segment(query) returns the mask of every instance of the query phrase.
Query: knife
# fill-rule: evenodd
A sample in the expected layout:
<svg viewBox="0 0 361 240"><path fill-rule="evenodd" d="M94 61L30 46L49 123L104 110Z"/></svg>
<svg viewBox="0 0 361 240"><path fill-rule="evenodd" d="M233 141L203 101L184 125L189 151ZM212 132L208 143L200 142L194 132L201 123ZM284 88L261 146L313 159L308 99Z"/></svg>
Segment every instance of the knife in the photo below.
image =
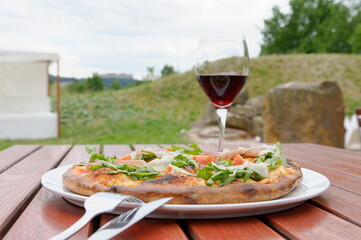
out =
<svg viewBox="0 0 361 240"><path fill-rule="evenodd" d="M167 202L173 198L171 197L167 197L143 204L143 205L134 209L128 211L124 213L110 221L99 229L92 235L87 240L100 240L109 239L115 236L131 226L155 210L163 205Z"/></svg>

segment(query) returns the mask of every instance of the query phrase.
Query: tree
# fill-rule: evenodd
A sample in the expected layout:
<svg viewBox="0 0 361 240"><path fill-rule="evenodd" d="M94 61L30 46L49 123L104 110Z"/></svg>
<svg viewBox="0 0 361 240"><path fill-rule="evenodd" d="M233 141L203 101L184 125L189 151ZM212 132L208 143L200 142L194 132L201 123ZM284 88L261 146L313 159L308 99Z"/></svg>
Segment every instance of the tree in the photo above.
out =
<svg viewBox="0 0 361 240"><path fill-rule="evenodd" d="M145 77L145 80L153 80L155 79L154 70L154 66L148 66L147 69L147 73Z"/></svg>
<svg viewBox="0 0 361 240"><path fill-rule="evenodd" d="M290 0L291 14L283 14L278 7L273 7L273 17L264 21L265 28L262 32L263 36L263 43L261 46L261 55L266 54L305 53L322 53L326 52L339 53L350 53L352 49L350 38L353 33L358 21L355 24L355 19L352 15L350 9L340 1L336 2L333 0Z"/></svg>
<svg viewBox="0 0 361 240"><path fill-rule="evenodd" d="M86 88L85 90L85 84L83 82L77 81L75 81L71 83L67 85L66 84L66 89L71 92L76 92L81 93L85 92Z"/></svg>
<svg viewBox="0 0 361 240"><path fill-rule="evenodd" d="M86 89L92 91L102 91L105 87L103 79L97 74L93 74L93 76L89 78L86 79L84 83L85 83Z"/></svg>
<svg viewBox="0 0 361 240"><path fill-rule="evenodd" d="M175 73L175 71L173 67L173 66L166 64L161 71L161 73L162 77L170 75Z"/></svg>
<svg viewBox="0 0 361 240"><path fill-rule="evenodd" d="M113 80L110 86L111 89L115 90L119 90L121 87L120 83L118 82L120 81L114 80Z"/></svg>

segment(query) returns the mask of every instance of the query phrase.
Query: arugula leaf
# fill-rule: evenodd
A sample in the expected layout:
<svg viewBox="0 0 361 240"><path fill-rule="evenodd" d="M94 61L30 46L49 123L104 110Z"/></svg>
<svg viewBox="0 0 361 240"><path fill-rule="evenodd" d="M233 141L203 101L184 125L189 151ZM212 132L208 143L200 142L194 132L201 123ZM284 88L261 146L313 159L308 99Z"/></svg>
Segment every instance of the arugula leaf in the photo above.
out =
<svg viewBox="0 0 361 240"><path fill-rule="evenodd" d="M171 164L175 166L180 167L190 166L197 167L197 165L196 161L186 156L182 155L177 155L174 159Z"/></svg>
<svg viewBox="0 0 361 240"><path fill-rule="evenodd" d="M157 158L156 154L150 151L142 150L142 153L145 153L141 156L141 160L144 160L148 162L153 160Z"/></svg>
<svg viewBox="0 0 361 240"><path fill-rule="evenodd" d="M123 173L129 176L135 180L138 180L151 179L161 175L159 172L152 170L148 169L148 168L135 165L134 168L131 167L127 164L115 164L110 162L102 161L101 164L97 165L90 166L89 168L95 170L95 169L104 168L110 168L114 170L106 172L109 174Z"/></svg>
<svg viewBox="0 0 361 240"><path fill-rule="evenodd" d="M220 165L227 167L232 166L232 161L228 159L226 160L219 160L216 162L219 166Z"/></svg>
<svg viewBox="0 0 361 240"><path fill-rule="evenodd" d="M86 146L86 149L85 149L88 154L91 154L96 153L96 148L93 146Z"/></svg>
<svg viewBox="0 0 361 240"><path fill-rule="evenodd" d="M236 180L236 178L237 170L235 170L227 176L229 177L227 178L226 178L221 182L220 186L228 185L229 184Z"/></svg>
<svg viewBox="0 0 361 240"><path fill-rule="evenodd" d="M213 174L212 171L207 170L209 169L204 168L202 169L196 169L197 173L196 177L201 178L206 180L210 179Z"/></svg>
<svg viewBox="0 0 361 240"><path fill-rule="evenodd" d="M190 147L194 149L193 150L188 148L172 145L171 144L171 149L174 151L180 150L184 150L185 155L186 154L193 155L198 155L203 152L199 147L197 144L190 144Z"/></svg>
<svg viewBox="0 0 361 240"><path fill-rule="evenodd" d="M203 152L199 147L197 144L190 144L190 148L191 147L194 149L192 153L189 154L195 155L199 155L200 153L204 153Z"/></svg>
<svg viewBox="0 0 361 240"><path fill-rule="evenodd" d="M94 170L106 167L101 163L102 164L89 166L89 170L90 169Z"/></svg>
<svg viewBox="0 0 361 240"><path fill-rule="evenodd" d="M258 173L254 171L253 172L250 176L251 179L255 181L261 180L265 178Z"/></svg>
<svg viewBox="0 0 361 240"><path fill-rule="evenodd" d="M104 156L104 154L97 153L96 148L93 146L86 146L86 152L89 154L91 154L89 162L91 163L96 161L97 160L105 161L109 161L111 162L115 160L116 160L116 158L115 156L113 157Z"/></svg>
<svg viewBox="0 0 361 240"><path fill-rule="evenodd" d="M251 176L253 172L254 173L251 169L247 168L243 168L245 169L237 169L236 177L238 178L242 178L245 183Z"/></svg>
<svg viewBox="0 0 361 240"><path fill-rule="evenodd" d="M264 162L268 164L268 168L271 169L275 169L279 166L281 165L285 166L287 163L287 162L286 158L282 155L281 149L281 145L279 142L274 145L274 150L263 155L255 158L256 163L259 163Z"/></svg>
<svg viewBox="0 0 361 240"><path fill-rule="evenodd" d="M158 171L148 169L147 167L143 167L138 165L134 165L134 167L131 167L127 164L114 164L114 160L118 159L115 157L108 157L103 155L96 152L96 148L92 146L87 146L85 151L91 155L89 162L99 161L98 165L89 166L89 169L94 169L92 170L103 168L109 168L113 170L106 173L110 174L123 173L129 176L135 180L140 180L151 179L161 175ZM152 159L155 155L154 153L146 151L147 153L147 159Z"/></svg>

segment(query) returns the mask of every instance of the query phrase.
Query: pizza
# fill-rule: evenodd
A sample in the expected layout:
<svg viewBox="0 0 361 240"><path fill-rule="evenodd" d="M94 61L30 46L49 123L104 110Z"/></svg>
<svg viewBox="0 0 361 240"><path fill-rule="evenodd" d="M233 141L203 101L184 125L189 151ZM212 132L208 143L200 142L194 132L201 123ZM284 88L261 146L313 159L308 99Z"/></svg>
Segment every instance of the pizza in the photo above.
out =
<svg viewBox="0 0 361 240"><path fill-rule="evenodd" d="M87 163L83 162L70 167L62 176L64 186L71 191L82 195L89 196L97 192L112 192L135 196L146 202L152 201L164 197L174 197L168 204L223 204L253 202L270 200L285 196L302 181L302 172L299 164L285 158L281 151L281 145L278 143L274 145L267 145L244 148L240 147L236 149L219 152L203 152L198 145L193 144L188 147L172 146L168 149L161 149L147 148L140 151L135 151L120 157L110 157L96 152L95 148L87 146L86 150L91 156Z"/></svg>

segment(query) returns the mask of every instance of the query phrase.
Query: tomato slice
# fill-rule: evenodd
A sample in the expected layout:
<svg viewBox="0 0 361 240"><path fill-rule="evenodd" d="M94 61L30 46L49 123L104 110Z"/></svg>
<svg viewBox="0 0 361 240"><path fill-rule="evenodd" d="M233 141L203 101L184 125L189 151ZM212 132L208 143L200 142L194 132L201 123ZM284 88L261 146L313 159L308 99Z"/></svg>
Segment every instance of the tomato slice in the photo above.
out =
<svg viewBox="0 0 361 240"><path fill-rule="evenodd" d="M216 156L198 155L194 155L193 158L196 161L200 164L203 165L207 165L209 161L210 162L214 162L218 159L217 158Z"/></svg>
<svg viewBox="0 0 361 240"><path fill-rule="evenodd" d="M233 159L232 163L234 164L232 165L242 165L245 161L242 157L242 155L241 157L238 153Z"/></svg>
<svg viewBox="0 0 361 240"><path fill-rule="evenodd" d="M130 154L126 154L128 155L125 155L122 157L117 160L131 160L131 158Z"/></svg>

